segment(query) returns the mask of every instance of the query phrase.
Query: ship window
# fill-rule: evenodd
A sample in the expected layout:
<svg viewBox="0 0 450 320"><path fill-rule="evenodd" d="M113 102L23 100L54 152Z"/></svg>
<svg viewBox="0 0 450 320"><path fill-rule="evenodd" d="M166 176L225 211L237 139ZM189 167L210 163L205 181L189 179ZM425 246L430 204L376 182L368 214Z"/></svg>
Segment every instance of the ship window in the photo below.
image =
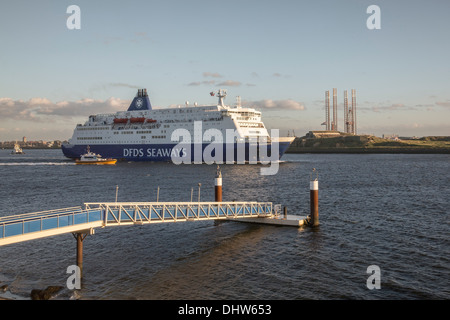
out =
<svg viewBox="0 0 450 320"><path fill-rule="evenodd" d="M102 140L102 137L77 137L77 140Z"/></svg>

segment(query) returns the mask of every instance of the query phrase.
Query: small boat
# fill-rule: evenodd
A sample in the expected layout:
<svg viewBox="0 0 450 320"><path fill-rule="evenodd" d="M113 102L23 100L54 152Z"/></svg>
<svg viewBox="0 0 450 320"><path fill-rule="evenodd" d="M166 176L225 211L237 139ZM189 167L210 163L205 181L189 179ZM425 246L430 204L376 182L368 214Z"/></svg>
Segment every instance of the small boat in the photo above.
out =
<svg viewBox="0 0 450 320"><path fill-rule="evenodd" d="M22 149L23 148L19 148L21 147L16 143L14 146L14 148L12 152L10 153L13 154L24 154L24 153Z"/></svg>
<svg viewBox="0 0 450 320"><path fill-rule="evenodd" d="M104 158L99 154L94 153L90 151L90 147L88 145L87 150L86 154L81 155L81 158L76 160L76 164L87 164L106 165L112 165L116 163L117 159L108 158Z"/></svg>

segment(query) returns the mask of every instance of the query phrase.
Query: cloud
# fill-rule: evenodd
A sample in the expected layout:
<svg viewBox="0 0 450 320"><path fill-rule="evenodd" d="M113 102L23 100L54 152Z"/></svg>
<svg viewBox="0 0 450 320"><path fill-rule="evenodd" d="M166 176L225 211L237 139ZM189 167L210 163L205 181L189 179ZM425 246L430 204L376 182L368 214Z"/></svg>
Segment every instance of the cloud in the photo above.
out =
<svg viewBox="0 0 450 320"><path fill-rule="evenodd" d="M209 86L214 85L220 87L227 87L225 86L232 87L238 87L242 85L242 83L238 81L229 80L218 83L214 80L205 80L203 81L193 81L186 85L191 86L199 86L204 85ZM257 86L255 85L257 84L250 83L248 83L244 84L249 87Z"/></svg>
<svg viewBox="0 0 450 320"><path fill-rule="evenodd" d="M121 87L137 89L141 89L142 88L138 86L125 83L109 83L109 86L116 87Z"/></svg>
<svg viewBox="0 0 450 320"><path fill-rule="evenodd" d="M443 107L450 107L450 100L446 100L448 101L436 102L436 105Z"/></svg>
<svg viewBox="0 0 450 320"><path fill-rule="evenodd" d="M222 82L216 85L219 86L235 86L233 87L241 86L242 84L242 83L238 81L229 80Z"/></svg>
<svg viewBox="0 0 450 320"><path fill-rule="evenodd" d="M0 119L4 120L9 119L25 121L34 121L41 122L50 117L68 118L81 117L87 117L88 115L102 113L113 113L127 108L130 102L129 100L123 100L113 97L106 100L84 99L73 101L67 101L53 102L46 98L36 97L27 101L21 100L14 100L10 98L0 98Z"/></svg>
<svg viewBox="0 0 450 320"><path fill-rule="evenodd" d="M255 108L270 110L276 110L280 109L289 110L305 110L305 107L303 103L295 101L291 99L281 100L277 100L265 99L267 100L253 101L247 101L243 102L243 104L248 105Z"/></svg>
<svg viewBox="0 0 450 320"><path fill-rule="evenodd" d="M39 105L51 105L52 103L51 101L45 98L32 98L29 100L29 104L32 106Z"/></svg>
<svg viewBox="0 0 450 320"><path fill-rule="evenodd" d="M223 76L218 73L204 72L203 71L203 76L206 77L221 78L223 78Z"/></svg>
<svg viewBox="0 0 450 320"><path fill-rule="evenodd" d="M291 78L291 75L284 75L277 72L275 73L273 73L272 76L274 77L281 78L279 77L287 78Z"/></svg>
<svg viewBox="0 0 450 320"><path fill-rule="evenodd" d="M372 111L377 112L385 111L389 111L401 109L405 107L405 105L400 103L396 103L398 104L392 104L388 106L374 106L372 107Z"/></svg>
<svg viewBox="0 0 450 320"><path fill-rule="evenodd" d="M403 103L395 103L385 102L377 103L373 103L366 101L363 102L358 104L357 103L356 110L359 111L364 111L380 113L385 113L395 111L416 111L423 107L424 106L417 105L413 106L411 105L407 105ZM351 107L351 103L349 100L349 107Z"/></svg>
<svg viewBox="0 0 450 320"><path fill-rule="evenodd" d="M198 81L189 83L188 86L192 86L209 85L213 85L215 84L215 80L210 80L208 81Z"/></svg>
<svg viewBox="0 0 450 320"><path fill-rule="evenodd" d="M98 92L102 92L106 91L107 92L112 88L127 88L136 89L140 89L143 87L132 84L120 82L112 82L108 83L105 83L94 85L89 88L88 93L90 95L94 95Z"/></svg>
<svg viewBox="0 0 450 320"><path fill-rule="evenodd" d="M242 83L238 81L231 80L227 80L219 83L216 82L216 80L204 80L202 81L193 81L186 85L191 86L195 86L206 85L210 86L212 85L219 86L225 87L223 86L233 87L237 87L242 85ZM223 76L217 73L204 72L203 75L205 77L210 77L219 78L223 77ZM252 86L252 83L248 85Z"/></svg>

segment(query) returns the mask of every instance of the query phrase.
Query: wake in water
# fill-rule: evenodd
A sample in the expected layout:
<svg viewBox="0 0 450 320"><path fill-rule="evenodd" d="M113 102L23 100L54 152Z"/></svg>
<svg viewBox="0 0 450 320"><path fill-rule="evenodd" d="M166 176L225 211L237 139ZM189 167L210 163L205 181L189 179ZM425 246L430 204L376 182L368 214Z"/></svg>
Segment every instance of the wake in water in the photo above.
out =
<svg viewBox="0 0 450 320"><path fill-rule="evenodd" d="M75 163L71 162L10 162L6 163L0 163L0 166L48 166L66 166L75 165Z"/></svg>
<svg viewBox="0 0 450 320"><path fill-rule="evenodd" d="M285 160L279 160L280 165L282 163L308 163L312 161L307 160L297 160L291 159L287 159Z"/></svg>

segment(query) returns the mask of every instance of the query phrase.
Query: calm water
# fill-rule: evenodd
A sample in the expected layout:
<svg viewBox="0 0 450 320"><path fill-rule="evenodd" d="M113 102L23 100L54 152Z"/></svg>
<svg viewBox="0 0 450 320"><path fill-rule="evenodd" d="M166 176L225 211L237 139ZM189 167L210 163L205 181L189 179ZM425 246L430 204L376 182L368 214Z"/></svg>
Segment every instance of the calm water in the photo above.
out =
<svg viewBox="0 0 450 320"><path fill-rule="evenodd" d="M59 298L104 299L423 299L450 299L450 248L449 235L450 155L308 155L285 155L276 176L260 176L259 165L222 165L224 200L246 200L273 201L287 206L289 214L307 215L309 210L309 175L313 167L319 171L319 198L320 226L318 230L256 225L231 222L215 223L211 221L96 229L95 235L87 237L84 243L84 276L82 290L64 290ZM156 187L160 186L160 201L189 201L193 187L195 200L198 196L198 183L201 183L201 200L213 201L215 167L206 165L175 165L163 163L119 163L115 166L77 166L64 158L60 150L27 150L25 155L9 155L10 150L0 150L0 216L80 205L84 202L115 201L115 187L119 184L119 201L156 201ZM76 243L71 234L0 247L0 285L8 283L11 293L28 298L31 289L56 285L65 286L68 276L66 269L75 262ZM369 290L366 286L369 265L378 265L381 270L381 290Z"/></svg>

